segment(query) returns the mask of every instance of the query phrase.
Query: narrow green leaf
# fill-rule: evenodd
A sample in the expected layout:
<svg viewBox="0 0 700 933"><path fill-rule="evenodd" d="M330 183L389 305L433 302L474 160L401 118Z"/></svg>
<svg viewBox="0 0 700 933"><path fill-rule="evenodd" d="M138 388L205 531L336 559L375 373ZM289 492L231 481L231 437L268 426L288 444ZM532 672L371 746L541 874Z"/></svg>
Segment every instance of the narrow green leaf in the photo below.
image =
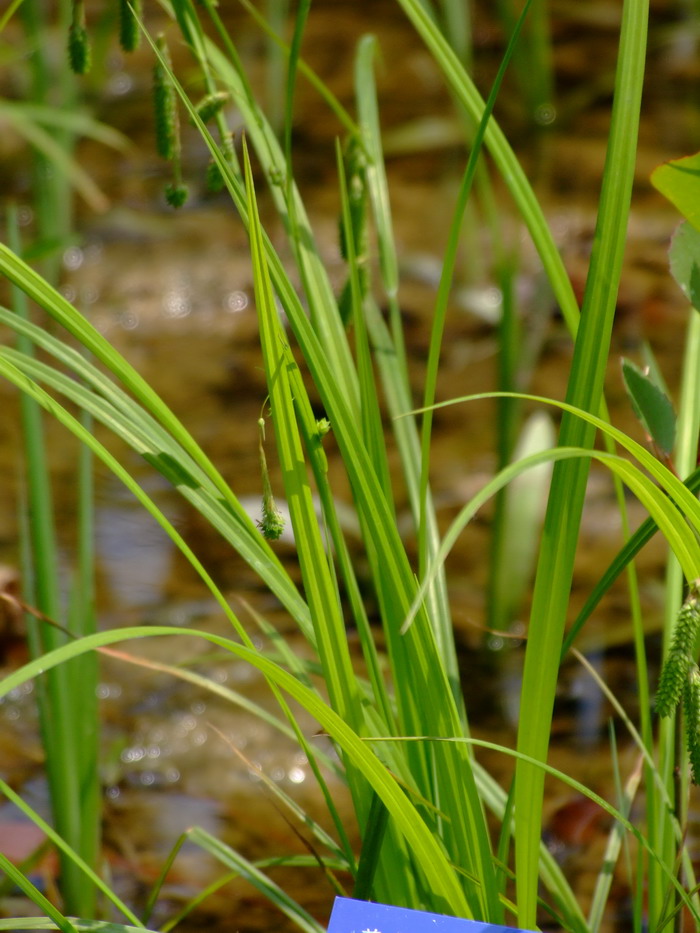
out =
<svg viewBox="0 0 700 933"><path fill-rule="evenodd" d="M269 901L306 933L323 933L325 928L305 910L285 891L253 863L238 852L200 827L194 827L187 832L188 841L197 845L212 856L218 861L244 878Z"/></svg>
<svg viewBox="0 0 700 933"><path fill-rule="evenodd" d="M314 692L300 683L296 678L256 651L215 634L198 630L187 630L188 635L199 637L228 651L240 659L250 663L302 705L344 751L382 799L414 855L415 863L424 874L436 903L442 912L468 918L472 916L460 882L431 826L427 824L407 796L370 747ZM66 645L24 666L0 681L0 697L44 671L89 650L136 638L171 635L181 636L185 630L171 626L141 626L96 633Z"/></svg>
<svg viewBox="0 0 700 933"><path fill-rule="evenodd" d="M54 921L56 928L66 933L76 933L76 929L69 919L63 916L60 912L45 896L4 854L0 852L0 869L27 897L33 903L49 917Z"/></svg>

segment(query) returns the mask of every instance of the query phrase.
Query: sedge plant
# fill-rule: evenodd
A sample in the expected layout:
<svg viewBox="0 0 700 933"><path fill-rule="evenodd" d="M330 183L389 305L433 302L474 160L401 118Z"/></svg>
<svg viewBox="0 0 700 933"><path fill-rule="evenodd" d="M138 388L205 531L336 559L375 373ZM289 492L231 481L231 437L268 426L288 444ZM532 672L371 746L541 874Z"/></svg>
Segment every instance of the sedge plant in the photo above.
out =
<svg viewBox="0 0 700 933"><path fill-rule="evenodd" d="M188 632L262 672L278 705L274 715L188 669L171 671L265 718L303 747L328 810L331 832L306 819L315 855L280 857L276 862L321 869L334 890L383 902L531 929L545 921L578 933L598 930L608 903L612 865L626 845L635 847L639 867L629 874L640 928L660 930L683 908L700 924L691 864L669 774L678 762L670 740L661 738L657 761L649 708L638 727L626 720L640 760L629 775L617 771L618 799L613 803L547 763L554 697L565 640L565 622L589 464L595 459L639 499L675 554L668 604L678 611L680 577L691 583L700 577L700 508L691 488L669 466L608 422L602 390L630 202L647 27L646 0L624 0L618 73L593 255L580 311L540 205L493 113L501 75L485 103L438 20L420 0L398 0L473 126L472 151L465 169L435 311L430 363L417 408L409 378L400 306L398 266L381 145L381 117L373 76L374 41L361 40L355 76L357 118L351 116L303 63L303 37L311 4L300 3L290 44L275 42L287 57L282 140L257 99L234 41L212 0L174 0L160 6L174 20L211 100L235 100L245 124L245 138L234 148L223 109L196 106L170 63L164 41L147 33L167 110L188 115L208 148L214 169L248 231L266 396L260 426L260 463L278 458L294 541L299 584L273 549L280 527L266 470L261 530L187 428L120 353L12 245L0 244L0 270L18 292L47 312L51 328L0 308L0 321L21 336L20 346L0 348L0 374L72 433L123 482L187 558L231 625L231 636ZM575 343L566 400L527 397L529 402L563 412L558 443L503 466L461 510L448 532L440 534L429 482L433 409L470 400L438 400L436 388L442 329L464 210L482 147L502 175L539 254ZM444 560L462 528L486 502L518 477L547 463L553 466L525 657L517 748L474 740L460 682ZM291 618L312 654L311 663L278 636L274 655L255 644L197 553L135 478L126 451L134 451L163 476L253 569ZM349 279L341 298L334 292L295 180L292 134L295 82L305 76L319 88L350 138L336 149L344 258ZM561 781L591 799L616 820L589 915L543 842L542 800L545 776ZM0 696L32 678L103 651L128 663L166 669L115 646L126 640L183 634L183 628L139 626L71 637L4 678ZM242 875L302 929L318 933L323 926L254 863L196 827L186 836L227 868L222 880ZM357 825L344 826L322 774L330 764L300 727L289 697L312 715L337 748ZM58 828L45 827L50 838L91 889L98 890L120 915L110 929L144 928L158 894L158 882L141 917L109 888ZM368 579L359 582L352 548L340 519L325 447L331 432L349 485ZM35 922L66 930L95 928L49 899L1 855L0 864L47 918ZM286 270L261 222L254 168L260 169L291 246L294 271ZM395 444L419 546L417 567L400 532L388 460ZM474 753L482 744L515 760L515 788L500 787ZM185 197L176 127L170 123L168 157L174 162L173 205ZM597 599L651 531L649 525L628 544L594 593ZM390 309L386 319L374 298L368 227L376 233L380 287ZM679 418L685 446L697 442L697 417L685 391ZM106 449L76 408L123 442L122 454ZM647 801L646 826L630 820L631 803L643 779ZM364 671L358 676L346 634L349 623L358 631ZM3 784L3 793L38 823L22 796ZM526 4L504 59L507 65L530 6ZM370 619L362 588L371 587L377 618ZM698 376L695 356L685 363L687 386ZM320 398L326 417L318 419L310 398ZM593 449L596 435L605 438L605 450ZM280 803L294 812L294 802L282 794Z"/></svg>

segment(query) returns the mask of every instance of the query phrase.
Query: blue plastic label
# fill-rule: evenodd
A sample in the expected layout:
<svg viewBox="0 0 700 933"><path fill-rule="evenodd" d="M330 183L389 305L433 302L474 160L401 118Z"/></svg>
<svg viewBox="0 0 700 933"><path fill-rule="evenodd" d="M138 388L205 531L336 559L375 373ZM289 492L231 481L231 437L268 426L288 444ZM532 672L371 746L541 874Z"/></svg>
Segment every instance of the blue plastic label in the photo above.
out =
<svg viewBox="0 0 700 933"><path fill-rule="evenodd" d="M443 915L345 898L336 897L327 933L519 933L512 928L483 922L460 919Z"/></svg>

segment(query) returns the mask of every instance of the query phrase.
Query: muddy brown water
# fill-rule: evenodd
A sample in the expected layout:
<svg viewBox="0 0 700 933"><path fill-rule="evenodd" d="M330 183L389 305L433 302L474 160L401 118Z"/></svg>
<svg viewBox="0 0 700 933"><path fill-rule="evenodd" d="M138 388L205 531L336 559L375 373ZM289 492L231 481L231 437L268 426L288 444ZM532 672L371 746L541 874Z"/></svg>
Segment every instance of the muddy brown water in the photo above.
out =
<svg viewBox="0 0 700 933"><path fill-rule="evenodd" d="M62 288L163 395L252 510L259 508L257 420L265 396L245 234L226 199L205 195L200 181L207 158L191 132L185 138L185 169L195 197L176 215L162 204L163 168L154 154L149 126L148 55L142 50L131 63L114 52L107 58L107 93L89 92L98 115L130 136L135 146L119 157L85 143L80 157L110 198L111 208L101 217L79 208L80 244L66 250ZM106 658L100 687L104 726L105 842L115 887L138 906L181 830L198 824L253 858L306 849L273 805L255 769L261 769L322 821L324 816L304 757L258 721L221 700L163 674ZM389 180L402 269L401 297L415 389L420 392L439 266L463 152L455 140L454 112L434 65L394 4L316 2L309 21L303 52L344 103L351 108L354 40L369 29L379 36L383 59L378 68L383 122L387 134ZM697 149L699 54L681 3L655 3L636 188L608 382L608 397L617 424L640 437L620 386L618 359L650 340L673 390L676 386L688 308L666 271L665 249L678 217L649 186L648 174L659 161ZM524 119L512 79L503 101L503 119L535 183L578 293L584 286L604 154L619 4L600 1L584 5L554 2L554 53L559 86L557 119L542 133ZM227 626L188 565L117 482L98 467L96 516L101 624L167 623L228 633ZM496 636L484 640L489 513L469 525L449 559L450 587L465 679L472 723L478 734L511 743L515 724L521 649ZM447 325L438 394L445 398L493 388L497 362L496 332L478 311L492 301L494 282L465 254ZM492 408L487 403L448 409L437 416L432 480L443 525L494 470ZM310 89L299 83L295 165L321 250L335 284L344 278L337 242L338 201L332 145L339 129ZM610 764L601 737L610 711L579 666L564 668L552 762L603 793L610 789ZM519 308L532 328L539 321L541 350L530 388L537 393L562 396L571 354L570 341L542 282L538 264L504 194L497 192L509 238L520 249ZM294 638L289 622L247 569L164 483L132 459L128 460L245 617L248 603ZM585 804L557 786L548 797L549 837L585 903L601 857L606 828ZM27 687L0 703L0 770L42 811L46 805L32 691ZM607 476L593 471L572 598L573 614L619 545L619 525ZM629 623L623 588L615 588L589 625L584 643L604 677L634 706ZM233 882L212 897L178 929L291 930L248 885ZM15 394L0 384L1 460L7 480L0 502L0 560L10 577L17 564L17 414ZM58 521L68 568L72 543L74 444L49 423ZM153 922L161 922L221 871L195 848L183 850ZM657 540L639 558L643 601L651 635L659 623L664 547ZM481 9L475 11L476 79L486 88L503 50L498 25ZM208 656L195 669L267 705L266 688L247 666ZM272 871L319 920L326 920L333 894L319 874ZM7 135L0 149L0 167L10 189L30 210L28 180L20 143ZM139 643L138 654L173 665L203 651L195 638ZM255 80L262 82L261 41L245 17L230 14ZM405 128L427 116L443 119L440 137L424 126L416 152L405 146ZM330 778L340 806L351 822L342 784ZM0 75L7 96L18 93L12 72ZM281 235L268 209L266 216L275 243L284 251ZM0 827L4 834L16 815L1 808ZM293 546L283 540L279 551L294 568ZM489 765L507 781L508 768L496 760ZM610 917L606 930L624 928L624 919ZM26 910L28 905L8 901L6 912ZM620 917L624 916L624 882L619 882ZM623 750L623 767L630 768L633 753ZM633 522L643 517L631 503Z"/></svg>

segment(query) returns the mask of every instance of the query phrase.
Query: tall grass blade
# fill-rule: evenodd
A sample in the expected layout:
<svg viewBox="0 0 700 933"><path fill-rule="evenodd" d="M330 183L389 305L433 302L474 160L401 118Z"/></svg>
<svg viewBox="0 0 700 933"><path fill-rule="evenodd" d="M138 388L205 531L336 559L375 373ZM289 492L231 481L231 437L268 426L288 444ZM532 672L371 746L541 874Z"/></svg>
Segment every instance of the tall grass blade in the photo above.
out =
<svg viewBox="0 0 700 933"><path fill-rule="evenodd" d="M633 178L646 45L648 0L626 0L624 6L613 112L595 237L567 392L567 402L588 412L600 410L604 374L622 261ZM518 750L535 759L545 761L549 742L552 712L574 557L588 471L588 460L555 463L535 584L522 684ZM536 918L536 885L544 780L542 772L521 760L516 766L515 807L516 882L518 895L518 922L522 927L534 926ZM562 421L559 444L589 448L593 440L593 429L566 414Z"/></svg>
<svg viewBox="0 0 700 933"><path fill-rule="evenodd" d="M96 866L100 834L100 788L97 767L97 674L95 658L83 658L40 679L37 690L42 740L45 751L52 811L59 833L92 866ZM25 602L36 607L46 618L63 618L58 581L59 553L54 524L51 484L40 409L35 400L23 393L20 400L27 479L27 503L31 519L28 524L29 540L22 549L29 559L29 565L23 568ZM91 502L88 470L80 487L80 509L83 521L78 540L82 551L75 593L83 596L69 608L68 628L79 634L87 634L95 628L91 596L94 577L91 555ZM73 862L61 855L61 886L67 909L91 918L96 908L93 887L85 888ZM29 650L36 656L62 643L66 637L44 622L27 618ZM28 304L25 296L16 285L12 290L16 316L28 322ZM20 248L16 212L10 211L9 239L18 252ZM19 333L17 339L20 350L33 354L33 347L26 334Z"/></svg>

